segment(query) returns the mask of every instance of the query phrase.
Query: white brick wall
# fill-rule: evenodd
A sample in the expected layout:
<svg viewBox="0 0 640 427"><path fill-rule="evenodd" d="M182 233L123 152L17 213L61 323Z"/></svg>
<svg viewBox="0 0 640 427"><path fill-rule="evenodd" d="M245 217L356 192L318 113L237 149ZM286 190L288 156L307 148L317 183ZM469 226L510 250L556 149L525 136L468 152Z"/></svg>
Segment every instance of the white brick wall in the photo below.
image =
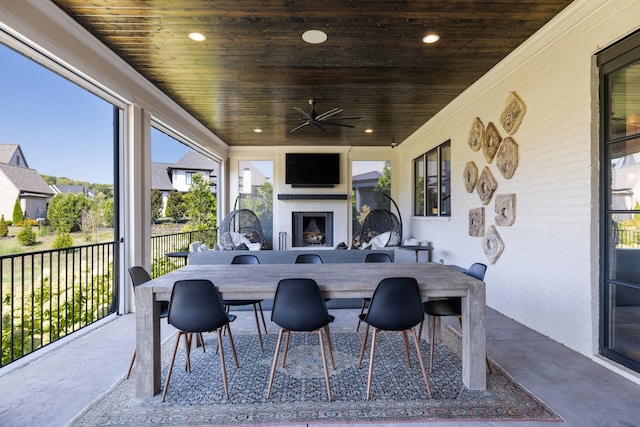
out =
<svg viewBox="0 0 640 427"><path fill-rule="evenodd" d="M410 165L413 158L447 140L452 140L452 217L448 219L411 218L411 199L401 199L403 216L412 237L433 242L435 248L433 260L445 259L445 263L468 265L476 261L488 263L480 245L481 239L468 236L468 209L482 206L476 193L467 194L462 181L462 171L467 161L474 160L480 171L487 164L481 152L472 152L467 143L469 130L474 117L480 117L485 125L492 120L504 138L506 134L499 124L499 118L509 91L515 91L526 104L527 112L519 129L513 136L519 146L519 163L512 180L505 180L493 163L489 166L498 183L497 193L516 193L516 221L511 227L497 227L506 247L495 264L489 266L486 276L488 305L583 354L591 356L597 352L598 338L598 200L597 196L598 160L598 133L591 120L598 121L597 99L593 99L592 88L597 79L597 71L592 64L595 53L638 28L640 5L638 0L577 0L555 19L447 107L400 146L401 164ZM486 228L495 223L493 199L485 208ZM411 168L407 166L401 177L401 188L411 188Z"/></svg>

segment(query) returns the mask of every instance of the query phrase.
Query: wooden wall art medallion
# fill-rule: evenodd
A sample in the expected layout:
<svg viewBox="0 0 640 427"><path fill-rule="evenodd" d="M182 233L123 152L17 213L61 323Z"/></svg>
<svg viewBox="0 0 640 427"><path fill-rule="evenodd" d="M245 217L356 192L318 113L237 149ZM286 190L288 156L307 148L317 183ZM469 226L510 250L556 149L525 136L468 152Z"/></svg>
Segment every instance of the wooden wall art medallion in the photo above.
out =
<svg viewBox="0 0 640 427"><path fill-rule="evenodd" d="M518 130L526 111L526 107L524 103L515 92L510 92L507 98L505 106L500 118L501 125L510 136Z"/></svg>
<svg viewBox="0 0 640 427"><path fill-rule="evenodd" d="M512 137L507 137L502 140L496 156L496 165L499 170L505 179L511 179L518 165L518 145Z"/></svg>
<svg viewBox="0 0 640 427"><path fill-rule="evenodd" d="M495 214L496 212L495 221L496 225L501 226L510 226L514 223L516 214L515 215L516 203L516 194L498 194L495 198Z"/></svg>
<svg viewBox="0 0 640 427"><path fill-rule="evenodd" d="M502 139L496 126L491 122L487 126L484 136L482 145L483 153L488 164L492 162L497 152Z"/></svg>
<svg viewBox="0 0 640 427"><path fill-rule="evenodd" d="M465 188L468 193L472 193L475 189L478 178L478 169L473 161L467 162L463 171L463 181Z"/></svg>
<svg viewBox="0 0 640 427"><path fill-rule="evenodd" d="M479 208L474 208L469 210L469 235L473 237L483 237L485 230L485 210L484 206Z"/></svg>
<svg viewBox="0 0 640 427"><path fill-rule="evenodd" d="M490 170L487 166L485 166L479 178L476 186L476 190L479 197L483 205L487 205L490 201L497 187L497 183Z"/></svg>
<svg viewBox="0 0 640 427"><path fill-rule="evenodd" d="M473 122L471 128L469 135L468 143L470 147L473 151L477 151L481 148L482 142L484 138L484 125L480 118L476 117Z"/></svg>
<svg viewBox="0 0 640 427"><path fill-rule="evenodd" d="M482 247L484 252L488 259L491 264L495 264L495 263L503 251L504 249L504 244L495 226L491 225L482 240Z"/></svg>

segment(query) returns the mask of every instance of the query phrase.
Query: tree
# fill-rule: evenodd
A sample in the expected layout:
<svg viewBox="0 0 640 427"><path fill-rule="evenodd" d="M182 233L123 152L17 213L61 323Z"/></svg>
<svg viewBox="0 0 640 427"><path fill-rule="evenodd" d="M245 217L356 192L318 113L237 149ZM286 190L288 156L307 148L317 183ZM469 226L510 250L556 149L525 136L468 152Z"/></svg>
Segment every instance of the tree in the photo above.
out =
<svg viewBox="0 0 640 427"><path fill-rule="evenodd" d="M216 217L217 205L215 196L211 192L209 183L201 174L194 174L192 180L191 188L183 197L186 209L186 214L191 221L185 225L185 231L214 229L216 226Z"/></svg>
<svg viewBox="0 0 640 427"><path fill-rule="evenodd" d="M162 215L163 207L163 199L161 191L156 189L151 190L151 218L152 224L156 222Z"/></svg>
<svg viewBox="0 0 640 427"><path fill-rule="evenodd" d="M183 200L183 194L177 191L171 191L168 196L167 201L165 212L165 216L173 218L174 222L178 222L183 219L186 213L186 206Z"/></svg>
<svg viewBox="0 0 640 427"><path fill-rule="evenodd" d="M0 218L0 237L4 237L8 235L8 227L5 221L4 214L2 214Z"/></svg>
<svg viewBox="0 0 640 427"><path fill-rule="evenodd" d="M17 198L14 205L12 217L12 222L14 226L19 226L21 225L24 218L22 209L21 207L19 198Z"/></svg>
<svg viewBox="0 0 640 427"><path fill-rule="evenodd" d="M79 231L81 227L81 219L82 211L89 207L89 199L83 194L79 194L75 195L71 193L65 194L56 194L51 200L47 213L48 220L56 232L70 232Z"/></svg>
<svg viewBox="0 0 640 427"><path fill-rule="evenodd" d="M376 204L377 209L385 209L390 210L390 200L382 195L385 194L390 195L391 181L391 165L389 161L385 161L382 175L374 187L373 191L375 196Z"/></svg>
<svg viewBox="0 0 640 427"><path fill-rule="evenodd" d="M109 227L113 227L114 225L115 212L114 211L114 202L113 198L108 198L105 202L103 208L103 217L105 225L105 226Z"/></svg>

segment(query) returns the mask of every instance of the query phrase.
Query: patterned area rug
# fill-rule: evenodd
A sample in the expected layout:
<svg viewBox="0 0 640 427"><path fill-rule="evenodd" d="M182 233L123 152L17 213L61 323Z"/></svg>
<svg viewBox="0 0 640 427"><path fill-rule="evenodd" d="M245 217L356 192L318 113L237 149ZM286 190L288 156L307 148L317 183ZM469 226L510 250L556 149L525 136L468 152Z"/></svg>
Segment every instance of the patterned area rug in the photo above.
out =
<svg viewBox="0 0 640 427"><path fill-rule="evenodd" d="M328 401L317 334L293 334L286 367L277 369L270 399L266 398L268 378L277 336L274 331L266 336L265 351L261 352L257 335L239 331L234 333L240 368L236 370L227 338L223 338L229 385L230 399L225 398L220 369L219 355L215 354L216 334L205 334L206 353L200 349L192 350L192 374L186 373L183 347L179 349L166 400L162 403L160 394L149 399L135 396L135 378L123 379L73 420L69 426L163 426L278 425L320 423L371 423L487 420L492 421L563 421L559 415L512 379L502 368L492 362L493 373L488 375L487 391L470 391L463 386L461 378L460 338L454 330L444 327L441 343L436 345L433 373L429 375L432 397L428 398L412 340L411 369L407 363L400 333L379 333L376 348L371 399L366 401L366 389L370 339L361 370L356 367L363 336L362 332L331 330L336 370L329 369L333 401ZM163 344L162 383L168 365L175 337ZM422 340L421 349L428 370L429 345Z"/></svg>

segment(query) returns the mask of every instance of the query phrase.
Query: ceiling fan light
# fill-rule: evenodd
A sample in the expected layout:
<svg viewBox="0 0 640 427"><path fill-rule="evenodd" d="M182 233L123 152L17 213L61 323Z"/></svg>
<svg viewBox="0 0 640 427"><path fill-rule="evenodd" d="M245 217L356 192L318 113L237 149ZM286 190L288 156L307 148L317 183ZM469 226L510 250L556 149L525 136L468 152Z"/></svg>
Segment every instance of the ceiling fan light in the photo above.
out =
<svg viewBox="0 0 640 427"><path fill-rule="evenodd" d="M306 30L302 35L302 39L306 42L312 44L321 44L327 40L327 34L320 30Z"/></svg>
<svg viewBox="0 0 640 427"><path fill-rule="evenodd" d="M430 33L426 35L425 35L422 40L424 43L429 44L437 42L440 38L440 36L434 33Z"/></svg>
<svg viewBox="0 0 640 427"><path fill-rule="evenodd" d="M190 32L188 36L191 40L196 41L203 41L207 38L204 35L198 32Z"/></svg>

